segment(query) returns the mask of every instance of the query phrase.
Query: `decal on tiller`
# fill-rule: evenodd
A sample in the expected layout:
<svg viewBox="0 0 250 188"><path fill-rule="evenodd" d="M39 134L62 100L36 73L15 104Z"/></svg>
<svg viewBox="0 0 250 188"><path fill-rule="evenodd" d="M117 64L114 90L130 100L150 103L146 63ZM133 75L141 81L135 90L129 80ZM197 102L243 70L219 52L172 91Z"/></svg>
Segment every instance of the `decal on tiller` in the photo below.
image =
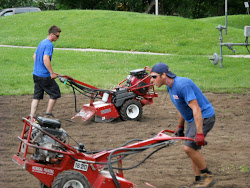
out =
<svg viewBox="0 0 250 188"><path fill-rule="evenodd" d="M111 112L111 108L107 109L103 110L102 109L101 114L105 114Z"/></svg>
<svg viewBox="0 0 250 188"><path fill-rule="evenodd" d="M54 170L53 169L49 169L36 166L32 166L32 172L37 173L48 175L49 175L53 176L54 174Z"/></svg>
<svg viewBox="0 0 250 188"><path fill-rule="evenodd" d="M83 171L87 171L88 170L88 166L90 165L87 164L75 161L74 165L74 169L80 170Z"/></svg>

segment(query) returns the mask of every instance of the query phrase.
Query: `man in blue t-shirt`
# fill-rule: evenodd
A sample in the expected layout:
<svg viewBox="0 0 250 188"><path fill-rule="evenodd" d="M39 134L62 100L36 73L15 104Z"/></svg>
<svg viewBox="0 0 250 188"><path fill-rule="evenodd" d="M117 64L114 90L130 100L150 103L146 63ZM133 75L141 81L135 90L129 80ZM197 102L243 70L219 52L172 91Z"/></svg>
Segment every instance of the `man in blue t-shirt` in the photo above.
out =
<svg viewBox="0 0 250 188"><path fill-rule="evenodd" d="M205 160L200 152L201 146L205 145L205 137L209 131L213 128L215 121L215 113L214 109L212 105L204 95L199 88L191 79L183 77L179 77L174 74L165 63L158 63L153 66L151 73L151 81L158 87L166 85L171 99L173 103L176 107L178 111L179 119L179 123L175 133L178 136L184 136L184 126L185 120L187 123L185 136L191 138L195 139L195 142L189 140L185 141L184 146L184 150L187 155L192 161L192 167L195 175L195 179L193 183L190 187L200 188L207 187L211 187L215 182L214 177L207 167ZM182 186L184 188L187 186Z"/></svg>
<svg viewBox="0 0 250 188"><path fill-rule="evenodd" d="M33 74L34 86L34 96L31 104L31 108L30 119L33 120L39 103L42 98L43 100L44 92L51 96L50 97L45 115L45 117L54 117L52 113L53 108L55 105L57 99L61 97L61 95L59 87L55 80L57 76L54 72L51 65L51 61L53 52L53 47L55 46L51 43L57 41L59 37L61 32L60 28L54 25L49 28L48 32L49 34L46 39L42 40L39 44L33 56L34 62Z"/></svg>

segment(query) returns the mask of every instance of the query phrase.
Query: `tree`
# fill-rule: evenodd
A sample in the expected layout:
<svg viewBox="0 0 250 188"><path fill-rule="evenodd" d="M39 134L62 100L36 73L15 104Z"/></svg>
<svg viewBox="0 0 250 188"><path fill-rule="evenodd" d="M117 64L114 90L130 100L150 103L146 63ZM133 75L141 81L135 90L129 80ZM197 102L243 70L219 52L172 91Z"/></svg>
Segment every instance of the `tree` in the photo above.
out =
<svg viewBox="0 0 250 188"><path fill-rule="evenodd" d="M33 0L0 0L0 8L7 8L27 6L33 6Z"/></svg>
<svg viewBox="0 0 250 188"><path fill-rule="evenodd" d="M49 6L50 8L51 6L50 2L51 3L54 3L55 0L0 0L0 9L6 8L19 7L27 7L29 6L38 7L43 10L47 10Z"/></svg>

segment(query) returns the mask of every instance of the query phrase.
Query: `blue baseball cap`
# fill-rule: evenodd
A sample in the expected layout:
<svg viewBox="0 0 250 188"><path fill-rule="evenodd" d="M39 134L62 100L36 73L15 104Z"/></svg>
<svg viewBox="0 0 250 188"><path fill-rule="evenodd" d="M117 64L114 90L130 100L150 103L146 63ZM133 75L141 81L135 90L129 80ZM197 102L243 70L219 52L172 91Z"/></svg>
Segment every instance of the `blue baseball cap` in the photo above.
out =
<svg viewBox="0 0 250 188"><path fill-rule="evenodd" d="M151 72L155 72L160 74L165 73L166 73L167 76L171 78L175 78L176 76L175 74L170 71L169 66L164 63L160 62L160 63L155 64L152 69Z"/></svg>

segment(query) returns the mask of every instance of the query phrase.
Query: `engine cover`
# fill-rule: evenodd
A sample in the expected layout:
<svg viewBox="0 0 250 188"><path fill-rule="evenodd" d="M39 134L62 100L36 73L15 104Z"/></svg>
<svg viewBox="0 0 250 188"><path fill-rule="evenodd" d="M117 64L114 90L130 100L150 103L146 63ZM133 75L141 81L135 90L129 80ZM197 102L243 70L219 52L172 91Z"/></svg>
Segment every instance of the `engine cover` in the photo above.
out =
<svg viewBox="0 0 250 188"><path fill-rule="evenodd" d="M130 75L137 77L137 79L142 79L146 76L148 75L148 74L145 69L138 69L130 71Z"/></svg>
<svg viewBox="0 0 250 188"><path fill-rule="evenodd" d="M60 128L61 126L61 122L53 119L42 117L38 117L37 120L39 125L42 127L55 128L53 129L57 128Z"/></svg>
<svg viewBox="0 0 250 188"><path fill-rule="evenodd" d="M142 96L146 94L148 92L149 88L150 87L142 87L150 84L150 77L147 77L145 80L144 78L149 75L148 74L145 69L138 69L130 71L130 75L127 78L127 83L129 86L133 86L137 84L139 85L135 86L139 88L139 89L133 91L137 94L137 95ZM139 81L144 80L141 82ZM139 84L137 83L140 82ZM143 88L140 88L141 87Z"/></svg>

